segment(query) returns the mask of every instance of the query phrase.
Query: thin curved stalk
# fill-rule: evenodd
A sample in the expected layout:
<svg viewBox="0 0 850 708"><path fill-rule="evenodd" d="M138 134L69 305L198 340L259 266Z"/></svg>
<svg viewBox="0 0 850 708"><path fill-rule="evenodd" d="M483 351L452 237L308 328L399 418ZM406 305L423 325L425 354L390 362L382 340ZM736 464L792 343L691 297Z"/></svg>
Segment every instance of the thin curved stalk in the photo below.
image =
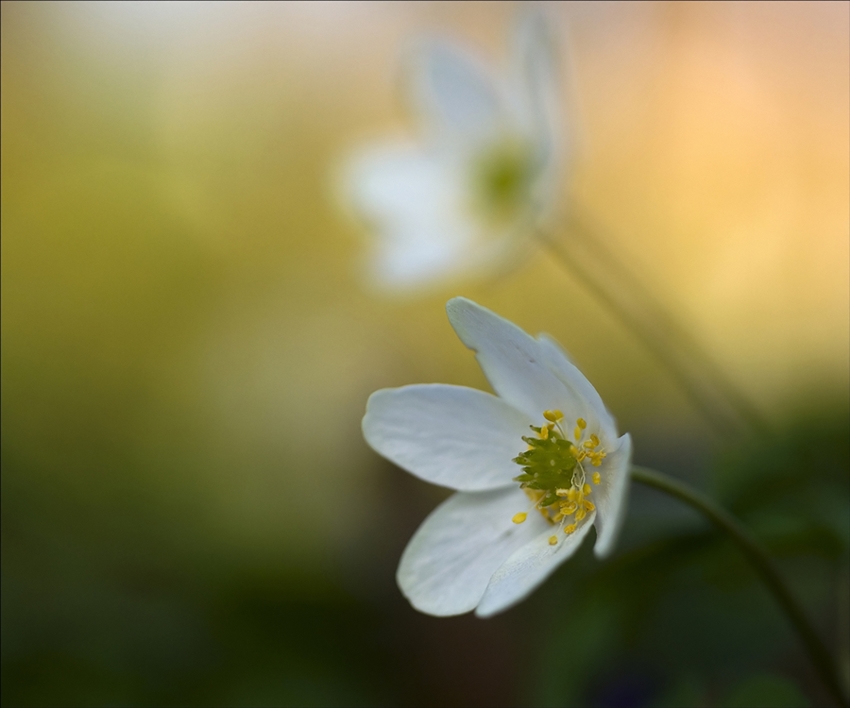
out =
<svg viewBox="0 0 850 708"><path fill-rule="evenodd" d="M608 308L665 367L694 405L718 433L725 435L746 428L762 434L768 427L757 410L737 389L708 357L676 320L646 289L627 267L621 263L592 228L571 209L567 224L570 235L569 245L539 229L537 235L563 265L569 269L600 302Z"/></svg>
<svg viewBox="0 0 850 708"><path fill-rule="evenodd" d="M824 684L839 706L850 706L836 666L830 653L812 626L801 606L791 592L768 555L746 528L734 517L703 494L679 481L657 471L638 466L631 466L631 478L635 481L669 494L699 511L733 540L759 576L793 626L806 649L813 664Z"/></svg>

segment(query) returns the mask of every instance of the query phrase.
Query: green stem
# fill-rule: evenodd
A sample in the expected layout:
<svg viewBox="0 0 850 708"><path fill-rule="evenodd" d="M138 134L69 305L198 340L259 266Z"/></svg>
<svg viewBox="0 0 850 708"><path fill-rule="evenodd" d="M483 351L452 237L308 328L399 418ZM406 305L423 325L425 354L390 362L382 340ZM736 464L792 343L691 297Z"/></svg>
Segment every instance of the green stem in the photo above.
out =
<svg viewBox="0 0 850 708"><path fill-rule="evenodd" d="M537 233L538 237L599 301L607 307L666 368L695 406L718 433L725 435L740 429L742 425L762 434L768 428L760 414L704 353L701 348L677 322L675 318L647 291L629 269L622 264L586 220L580 219L574 206L567 221L569 245L541 231Z"/></svg>
<svg viewBox="0 0 850 708"><path fill-rule="evenodd" d="M751 564L790 621L803 643L817 672L839 706L850 706L850 702L846 696L836 667L828 650L810 623L798 601L794 598L771 559L750 533L734 517L703 494L664 474L644 467L632 466L631 475L633 480L662 491L697 509L721 530L727 533Z"/></svg>

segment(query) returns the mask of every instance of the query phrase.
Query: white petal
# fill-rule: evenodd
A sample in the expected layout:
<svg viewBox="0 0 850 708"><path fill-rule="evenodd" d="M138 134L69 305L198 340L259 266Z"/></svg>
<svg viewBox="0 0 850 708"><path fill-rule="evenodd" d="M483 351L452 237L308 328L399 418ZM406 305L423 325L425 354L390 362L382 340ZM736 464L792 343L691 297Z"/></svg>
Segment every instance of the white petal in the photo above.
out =
<svg viewBox="0 0 850 708"><path fill-rule="evenodd" d="M405 229L404 237L400 237L389 230L384 231L385 239L375 245L367 260L366 271L369 283L380 288L393 290L416 288L447 278L469 264L469 253L459 246L465 241L464 230L436 229L424 221ZM455 239L429 238L434 233L457 235Z"/></svg>
<svg viewBox="0 0 850 708"><path fill-rule="evenodd" d="M591 512L585 519L583 524L572 534L567 535L550 526L530 542L513 553L493 575L481 601L476 610L476 616L485 617L501 612L525 598L529 594L539 585L563 562L573 555L590 529L596 512ZM554 534L559 542L551 546L549 540Z"/></svg>
<svg viewBox="0 0 850 708"><path fill-rule="evenodd" d="M630 434L625 434L619 440L619 447L607 455L599 469L601 480L599 485L593 485L592 499L597 507L596 525L597 529L597 538L594 548L595 555L601 558L610 554L613 549L626 512L626 503L629 485L632 448Z"/></svg>
<svg viewBox="0 0 850 708"><path fill-rule="evenodd" d="M582 417L591 425L591 432L596 432L605 444L613 445L617 437L617 429L614 419L606 409L602 400L598 393L589 381L570 360L555 340L545 334L540 334L538 338L548 367L577 398L581 400Z"/></svg>
<svg viewBox="0 0 850 708"><path fill-rule="evenodd" d="M365 147L350 158L343 172L343 189L348 199L359 213L368 220L393 227L407 227L437 211L444 212L457 202L456 190L464 178L452 165L408 144L400 143ZM392 233L404 236L407 230L394 228Z"/></svg>
<svg viewBox="0 0 850 708"><path fill-rule="evenodd" d="M426 121L426 130L432 134L438 143L446 142L449 147L468 149L490 139L499 131L504 118L504 102L495 83L485 68L475 57L460 49L440 41L432 41L422 45L413 58L411 79L412 97L415 109Z"/></svg>
<svg viewBox="0 0 850 708"><path fill-rule="evenodd" d="M469 491L485 490L515 484L512 480L522 470L511 460L526 448L520 436L529 434L529 419L506 402L488 393L464 387L438 384L426 384L376 391L369 399L362 426L365 439L377 452L413 474L427 481L454 489Z"/></svg>
<svg viewBox="0 0 850 708"><path fill-rule="evenodd" d="M585 403L558 378L547 366L547 355L539 342L505 319L465 298L454 298L447 303L447 311L451 324L465 345L476 352L477 359L494 390L504 399L525 413L539 425L544 410L561 409L569 419L583 415Z"/></svg>
<svg viewBox="0 0 850 708"><path fill-rule="evenodd" d="M554 140L557 133L558 111L558 86L556 49L551 26L554 20L537 5L520 9L514 41L516 91L521 100L522 115L529 135L533 136L540 147L542 160L549 161L554 150Z"/></svg>
<svg viewBox="0 0 850 708"><path fill-rule="evenodd" d="M377 237L368 257L367 270L372 283L387 287L414 287L468 267L473 245L478 237L479 226L470 219L464 204L466 186L465 178L453 164L406 145L388 145L365 149L350 160L345 171L343 188L346 198L366 221Z"/></svg>
<svg viewBox="0 0 850 708"><path fill-rule="evenodd" d="M477 606L494 572L514 551L532 541L548 525L539 514L530 514L523 524L514 524L511 520L514 514L529 507L528 497L516 486L508 489L474 493L457 493L444 502L424 521L404 551L397 574L399 587L415 608L428 614L446 616L468 612Z"/></svg>

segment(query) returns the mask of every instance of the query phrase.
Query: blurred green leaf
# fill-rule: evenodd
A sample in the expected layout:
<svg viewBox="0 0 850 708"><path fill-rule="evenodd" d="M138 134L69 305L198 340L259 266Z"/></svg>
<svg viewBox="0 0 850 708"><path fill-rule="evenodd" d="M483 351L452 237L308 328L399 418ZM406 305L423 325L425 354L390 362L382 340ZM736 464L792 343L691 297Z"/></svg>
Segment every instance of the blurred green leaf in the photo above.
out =
<svg viewBox="0 0 850 708"><path fill-rule="evenodd" d="M773 675L759 675L751 678L743 682L734 689L726 700L721 703L722 708L806 708L812 704L801 693L794 683L787 679Z"/></svg>

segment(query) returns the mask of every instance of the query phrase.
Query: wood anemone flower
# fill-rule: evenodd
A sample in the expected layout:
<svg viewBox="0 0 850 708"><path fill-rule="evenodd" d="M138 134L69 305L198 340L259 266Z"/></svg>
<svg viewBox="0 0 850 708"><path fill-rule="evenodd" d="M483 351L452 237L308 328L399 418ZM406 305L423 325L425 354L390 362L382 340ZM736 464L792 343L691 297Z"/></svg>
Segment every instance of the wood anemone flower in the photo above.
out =
<svg viewBox="0 0 850 708"><path fill-rule="evenodd" d="M624 514L632 447L629 434L618 436L616 424L594 388L553 340L545 335L533 338L513 324L468 299L455 298L447 303L448 318L463 343L474 352L496 395L460 386L429 384L380 390L371 395L362 425L365 439L377 452L417 477L457 491L425 519L404 551L397 574L398 585L414 607L427 614L449 616L474 610L481 618L499 613L523 599L575 552L592 526L596 527L595 554L602 558L612 551Z"/></svg>

